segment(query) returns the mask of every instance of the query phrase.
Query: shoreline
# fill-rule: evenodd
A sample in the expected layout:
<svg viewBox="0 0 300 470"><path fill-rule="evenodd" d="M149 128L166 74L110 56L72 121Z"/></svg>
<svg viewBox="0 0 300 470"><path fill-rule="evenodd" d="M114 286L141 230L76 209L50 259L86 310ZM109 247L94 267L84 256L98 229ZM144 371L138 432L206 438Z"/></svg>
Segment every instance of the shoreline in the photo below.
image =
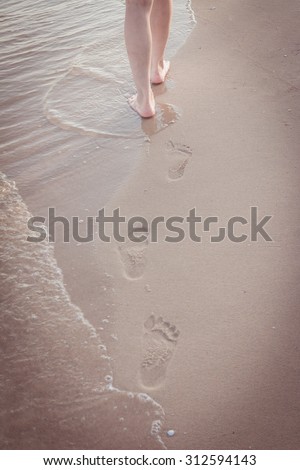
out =
<svg viewBox="0 0 300 470"><path fill-rule="evenodd" d="M3 432L1 439L4 448L100 448L142 448L161 449L166 448L159 431L164 417L163 409L145 393L128 393L105 383L107 377L111 376L111 364L103 340L111 326L107 317L110 308L107 304L111 286L109 274L98 271L91 247L81 248L74 244L56 244L54 258L52 245L42 261L38 253L43 251L44 244L31 244L32 257L31 268L34 272L31 278L27 276L28 267L25 263L27 252L22 253L24 246L5 238L7 245L3 254L10 263L10 270L6 273L10 291L6 305L7 309L13 306L21 310L30 335L23 337L12 321L4 321L8 336L19 337L15 350L23 365L20 371L7 357L2 369L6 371L8 391L4 386L3 393L9 395L25 369L27 389L19 391L14 403L6 402L7 410L14 413L16 424L12 433L10 413L3 415ZM126 162L111 164L102 161L102 172L109 174L118 169L115 180L124 179L137 164L139 145L133 142L128 144L125 149L118 142L110 152L108 143L91 142L77 134L73 136L79 146L78 155L70 155L72 149L63 130L50 126L36 110L35 126L55 141L65 142L66 150L59 148L58 154L45 165L43 158L36 161L29 159L29 171L21 171L23 161L16 159L16 169L7 157L4 165L8 168L9 178L1 180L4 192L10 199L21 219L10 221L15 234L23 242L26 237L25 217L29 217L28 206L34 214L43 216L47 206L66 208L65 215L70 217L75 206L81 218L98 205L99 188L88 186L94 175L85 163L96 167L96 158L89 158L92 148L96 154L106 149L108 159L117 151L131 157L129 168L125 168ZM106 183L100 190L101 201L109 199L113 189ZM41 101L45 105L61 77L51 87ZM15 189L12 174L17 181L26 207ZM47 276L53 277L52 271L57 273L56 286L47 280ZM14 285L14 277L10 275L18 268L18 277L19 285ZM29 424L33 431L23 436L23 428ZM70 184L70 191L60 191L60 185ZM51 173L54 158L60 163ZM34 137L39 141L39 130L34 129ZM47 423L47 429L43 427L40 415ZM101 301L106 307L106 312L101 312ZM32 363L32 357L39 358L36 365ZM62 172L61 167L67 167L69 162L70 168ZM86 195L83 202L80 195L82 191ZM51 320L44 322L50 311ZM51 373L57 377L51 383ZM44 370L37 370L43 362ZM51 405L46 401L51 394ZM103 425L107 429L102 437ZM31 149L26 147L29 158ZM73 164L74 157L81 157ZM76 190L71 196L71 188ZM103 326L107 327L102 335ZM69 403L71 396L74 403ZM88 311L87 316L81 314Z"/></svg>

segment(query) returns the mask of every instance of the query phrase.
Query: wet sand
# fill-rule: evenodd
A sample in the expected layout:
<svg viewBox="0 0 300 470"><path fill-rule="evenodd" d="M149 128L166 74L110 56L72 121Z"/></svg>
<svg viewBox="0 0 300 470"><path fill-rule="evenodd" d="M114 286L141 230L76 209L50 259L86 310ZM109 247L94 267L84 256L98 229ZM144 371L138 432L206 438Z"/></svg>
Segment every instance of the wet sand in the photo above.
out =
<svg viewBox="0 0 300 470"><path fill-rule="evenodd" d="M274 241L268 243L259 235L257 241L234 243L227 239L219 243L210 243L208 234L202 233L202 242L165 243L163 228L158 243L118 245L97 249L102 265L114 278L115 331L118 341L111 342L115 382L120 388L145 390L162 405L166 414L165 430L174 428L176 435L166 441L168 448L299 449L300 436L299 413L299 284L299 136L297 132L299 121L299 48L297 41L296 1L286 5L281 2L220 2L202 1L193 4L198 24L188 41L173 61L171 75L177 86L158 98L175 104L183 110L180 121L152 139L141 166L130 182L107 206L108 215L116 206L124 216L142 215L150 220L157 216L185 216L193 207L201 217L218 216L224 225L230 217L241 216L249 220L250 207L258 206L259 220L266 215L273 215L266 228ZM250 231L241 226L237 230L237 236Z"/></svg>
<svg viewBox="0 0 300 470"><path fill-rule="evenodd" d="M218 216L223 225L233 216L249 217L250 207L257 206L260 218L266 215L274 216L266 227L273 239L234 243L227 239L219 243L210 243L208 233L202 233L202 242L167 243L163 241L164 231L160 229L158 243L126 244L96 242L92 244L55 243L55 256L64 276L64 283L69 295L66 307L60 304L55 321L50 324L55 350L53 371L30 369L29 393L19 392L18 399L30 405L28 414L21 411L17 421L11 421L3 442L9 448L19 445L30 448L38 446L40 430L24 438L24 426L33 422L31 397L36 397L37 411L45 407L44 400L51 403L45 418L54 427L59 419L61 441L64 448L90 447L95 448L163 448L159 435L169 449L230 449L299 449L300 432L299 419L299 251L299 139L297 131L299 116L299 54L297 4L293 1L287 6L278 1L214 2L204 0L192 4L198 24L185 45L176 55L167 84L156 89L158 103L170 103L181 111L180 119L139 147L138 166L129 181L112 197L95 184L95 179L83 165L52 181L26 193L26 175L20 175L21 193L34 215L43 215L50 205L66 217L95 215L105 199L107 214L117 207L124 216L140 215L150 220L157 216L186 216L193 207L201 217ZM47 358L47 325L37 324L38 335L31 358L34 365L38 350ZM21 382L20 370L10 369L14 359L11 352L11 362L4 367L7 374L12 374L12 384ZM61 309L65 312L62 328L74 332L75 344L57 328ZM52 430L40 447L59 447ZM80 405L66 409L65 387L73 400L78 399ZM105 381L107 374L112 375L115 392L107 391ZM151 434L151 427L156 419L162 422L165 414L163 428ZM96 349L105 343L107 359L98 358ZM74 432L80 419L88 423L82 433ZM44 395L52 382L56 387L54 395ZM22 343L27 356L31 336ZM70 373L71 381L52 378ZM249 233L248 227L239 227L236 234ZM152 399L145 404L139 393L147 394ZM176 430L172 438L165 437L168 429ZM91 379L98 368L101 372L95 382ZM104 434L98 441L93 429ZM87 159L96 170L96 159ZM78 321L78 307L85 317ZM108 165L103 170L109 174L113 169ZM99 405L99 423L94 415ZM87 362L90 367L81 381ZM94 402L86 414L87 402ZM63 438L72 430L72 439Z"/></svg>
<svg viewBox="0 0 300 470"><path fill-rule="evenodd" d="M112 290L111 277L101 269L101 262L94 258L94 245L77 243L63 244L61 237L53 245L28 243L27 221L32 216L47 216L49 206L55 208L56 214L83 219L99 210L133 172L139 161L145 137L162 129L177 117L177 111L167 104L162 104L159 116L144 127L137 115L129 113L126 97L133 87L123 39L124 2L105 1L95 2L53 1L50 6L45 0L15 2L11 0L3 9L1 20L1 52L3 93L0 107L1 129L1 169L5 174L0 173L1 235L1 329L0 333L1 355L1 423L0 448L36 448L98 449L105 448L165 448L159 434L165 411L147 394L122 391L114 386L110 354L105 345L106 336L112 325L107 297ZM194 24L189 5L176 0L172 34L168 50L171 55L180 47Z"/></svg>

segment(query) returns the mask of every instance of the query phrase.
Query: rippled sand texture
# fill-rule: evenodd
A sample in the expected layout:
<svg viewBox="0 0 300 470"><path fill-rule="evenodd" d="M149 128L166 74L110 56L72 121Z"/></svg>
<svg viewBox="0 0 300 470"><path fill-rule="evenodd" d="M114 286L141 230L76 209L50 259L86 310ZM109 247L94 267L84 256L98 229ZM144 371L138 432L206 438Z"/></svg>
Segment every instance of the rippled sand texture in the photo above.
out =
<svg viewBox="0 0 300 470"><path fill-rule="evenodd" d="M163 415L162 409L147 395L122 392L113 387L110 362L106 349L93 327L85 320L81 311L71 302L63 284L62 274L58 268L51 249L47 243L30 243L26 240L29 233L26 222L30 216L14 185L1 175L0 183L1 225L1 321L1 379L0 383L1 401L1 448L48 448L89 449L106 448L163 448L159 433Z"/></svg>

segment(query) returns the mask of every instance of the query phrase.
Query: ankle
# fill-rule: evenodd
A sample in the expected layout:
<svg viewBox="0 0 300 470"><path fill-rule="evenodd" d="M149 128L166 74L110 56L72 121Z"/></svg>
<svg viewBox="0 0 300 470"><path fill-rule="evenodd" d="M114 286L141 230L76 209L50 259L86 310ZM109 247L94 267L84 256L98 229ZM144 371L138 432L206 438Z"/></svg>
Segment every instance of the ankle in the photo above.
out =
<svg viewBox="0 0 300 470"><path fill-rule="evenodd" d="M164 59L162 58L152 60L152 64L151 68L153 72L157 72L164 68Z"/></svg>
<svg viewBox="0 0 300 470"><path fill-rule="evenodd" d="M141 90L137 92L137 98L139 102L144 103L151 102L149 101L153 100L153 92L150 86L149 89L145 90Z"/></svg>

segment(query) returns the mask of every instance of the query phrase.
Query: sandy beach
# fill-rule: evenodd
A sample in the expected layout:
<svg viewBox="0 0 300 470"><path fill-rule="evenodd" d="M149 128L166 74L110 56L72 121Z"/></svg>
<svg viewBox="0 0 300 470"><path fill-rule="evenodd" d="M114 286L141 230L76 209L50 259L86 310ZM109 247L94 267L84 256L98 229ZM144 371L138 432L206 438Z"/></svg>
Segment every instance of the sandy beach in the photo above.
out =
<svg viewBox="0 0 300 470"><path fill-rule="evenodd" d="M108 157L101 171L109 176L124 154L124 167L116 177L114 191L97 184L97 160L89 140L80 158L88 161L78 167L59 169L56 179L41 179L36 190L29 190L31 175L17 170L6 161L2 171L16 181L20 194L33 215L47 216L48 207L55 207L57 214L84 220L104 207L108 216L117 208L125 218L140 216L150 222L157 217L184 219L185 238L177 243L165 241L167 230L163 223L159 224L157 242L147 239L141 243L131 241L106 243L96 238L93 243L63 243L59 236L52 251L35 243L30 249L37 265L35 269L51 279L58 268L59 283L41 288L41 276L30 286L30 273L25 272L29 291L23 294L22 260L17 262L11 272L18 272L17 308L12 307L13 295L5 297L5 305L17 319L29 294L47 295L47 309L40 302L32 313L38 317L36 327L27 319L25 340L19 325L15 337L11 332L14 327L6 314L4 331L11 339L2 372L9 377L9 388L18 385L13 401L3 387L3 409L20 409L16 422L3 411L2 448L38 448L41 429L45 426L31 408L31 399L38 411L46 408L44 420L51 423L49 434L40 444L41 448L299 449L300 436L299 265L299 68L299 8L297 2L245 0L194 0L192 6L197 24L174 58L167 83L154 88L160 110L169 106L166 127L157 133L147 133L141 139L129 139L125 149L118 146L115 163L109 142L102 144L99 135L95 142ZM20 386L24 365L14 366L14 342L22 337L20 349L29 368L26 391ZM25 215L15 221L10 218L15 234L23 230L27 237L26 220L30 215L18 195L14 196ZM202 219L197 226L198 241L191 240L186 218L192 209ZM257 207L257 222L270 215L264 228L272 240L253 234L253 211ZM3 194L14 194L15 189L6 181ZM205 231L203 222L210 217L218 218ZM43 313L53 313L49 325L42 322ZM215 241L221 227L227 227L223 240ZM239 218L230 236L228 220ZM54 359L53 369L47 369L47 354ZM23 431L29 421L35 430L32 434ZM61 131L71 133L76 142L79 136L74 129ZM33 179L40 171L38 162L31 173ZM131 151L133 155L130 170L125 166ZM43 249L51 261L42 263ZM40 354L42 358L37 369L34 364ZM55 441L58 422L60 442ZM142 227L142 233L151 234L149 228ZM168 437L167 430L175 430L174 436ZM54 393L45 394L54 383ZM14 239L7 237L13 251Z"/></svg>
<svg viewBox="0 0 300 470"><path fill-rule="evenodd" d="M296 134L296 121L299 108L297 81L299 66L295 47L296 29L292 5L287 10L280 1L272 5L231 1L217 4L211 11L211 2L194 3L197 27L172 64L172 77L178 86L163 97L184 110L180 122L154 138L138 172L127 187L109 204L110 208L120 207L121 213L130 216L141 214L150 220L157 216L185 215L193 206L201 216L218 216L223 222L233 216L249 217L250 206L257 206L261 215L273 215L268 227L274 241L267 243L261 238L256 242L233 243L227 239L217 244L210 243L208 237L200 244L187 241L177 244L157 243L141 248L129 246L123 257L101 252L108 270L113 271L117 293L116 331L119 339L114 351L116 384L127 390L135 381L143 390L143 374L153 397L163 406L167 417L167 427L178 431L168 443L169 448L296 448L299 444L298 406L297 401L299 390L298 312L299 308L298 279L299 244L297 238L299 174L298 169L299 140ZM176 326L180 332L179 340L171 345L172 357L163 364L163 345L161 363L153 374L161 375L161 383L141 366L149 348L149 332L142 324L152 315ZM128 282L128 264L136 249L144 259L143 274Z"/></svg>

